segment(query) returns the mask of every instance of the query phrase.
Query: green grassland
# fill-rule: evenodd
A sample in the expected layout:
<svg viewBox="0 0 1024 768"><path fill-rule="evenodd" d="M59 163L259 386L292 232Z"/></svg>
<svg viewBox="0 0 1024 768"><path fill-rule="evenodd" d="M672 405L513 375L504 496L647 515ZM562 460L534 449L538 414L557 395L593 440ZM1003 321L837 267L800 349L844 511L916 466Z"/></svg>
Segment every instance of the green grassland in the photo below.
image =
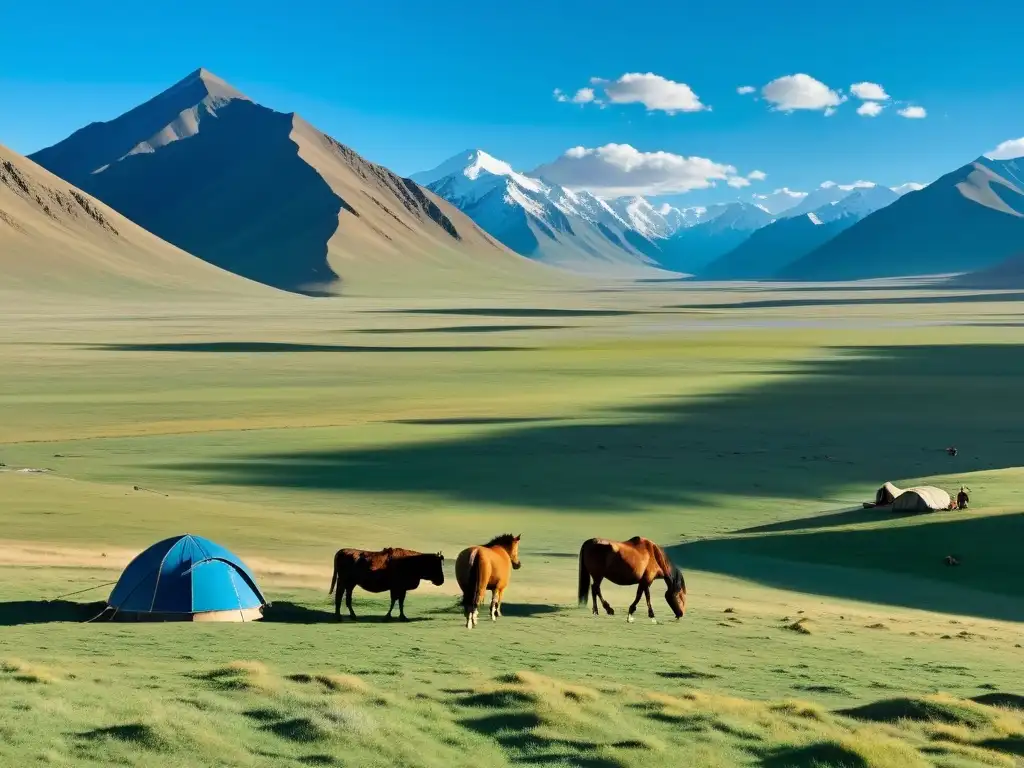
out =
<svg viewBox="0 0 1024 768"><path fill-rule="evenodd" d="M1017 294L977 295L900 285L711 290L652 284L457 300L179 298L112 302L0 295L0 653L0 765L282 765L815 766L1018 765L1024 758L1024 557L1024 442L1019 405L1024 377L1024 324ZM130 556L159 538L188 531L219 540L251 563L272 603L265 621L246 625L85 624ZM678 624L656 600L657 624L592 615L574 605L578 545L591 535L624 538L640 534L664 544L687 576L691 610ZM361 622L336 623L327 589L334 549L389 545L446 553L448 580L409 597L410 624L382 623L383 602L357 592ZM523 534L522 563L506 596L505 620L466 632L456 605L452 563L459 549L506 531ZM885 480L972 488L971 510L901 518L859 505ZM605 597L624 610L634 591L610 586Z"/></svg>

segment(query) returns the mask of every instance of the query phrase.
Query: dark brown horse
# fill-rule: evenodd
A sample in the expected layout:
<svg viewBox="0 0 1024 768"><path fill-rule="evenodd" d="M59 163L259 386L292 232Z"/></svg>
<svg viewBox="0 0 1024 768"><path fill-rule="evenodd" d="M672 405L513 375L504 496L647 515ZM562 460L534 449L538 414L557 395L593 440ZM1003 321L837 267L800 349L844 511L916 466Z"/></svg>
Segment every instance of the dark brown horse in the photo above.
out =
<svg viewBox="0 0 1024 768"><path fill-rule="evenodd" d="M478 620L478 609L486 591L491 590L490 618L494 621L501 616L501 606L504 592L509 583L512 569L518 570L521 566L518 556L518 548L521 536L506 534L493 539L485 545L470 547L459 553L456 562L456 577L463 594L463 604L467 630L474 628Z"/></svg>
<svg viewBox="0 0 1024 768"><path fill-rule="evenodd" d="M638 585L636 598L629 608L627 621L631 622L642 595L646 597L649 618L654 622L655 616L651 602L650 585L657 579L664 579L667 585L665 598L677 619L682 618L686 610L686 588L682 572L670 560L660 546L642 537L635 537L625 542L594 538L587 541L581 547L579 559L579 582L578 597L580 605L587 605L589 593L593 600L593 613L597 616L599 599L608 615L613 615L614 611L601 593L601 582L606 579L617 585Z"/></svg>
<svg viewBox="0 0 1024 768"><path fill-rule="evenodd" d="M352 606L352 595L356 585L371 593L390 592L391 606L386 616L390 620L396 601L399 606L401 620L408 621L403 608L407 592L415 590L424 578L439 587L444 581L443 567L444 559L442 554L425 554L401 548L388 548L378 552L354 549L340 549L334 557L334 570L329 594L335 591L335 603L336 617L341 619L341 605L343 596L351 619L357 618Z"/></svg>

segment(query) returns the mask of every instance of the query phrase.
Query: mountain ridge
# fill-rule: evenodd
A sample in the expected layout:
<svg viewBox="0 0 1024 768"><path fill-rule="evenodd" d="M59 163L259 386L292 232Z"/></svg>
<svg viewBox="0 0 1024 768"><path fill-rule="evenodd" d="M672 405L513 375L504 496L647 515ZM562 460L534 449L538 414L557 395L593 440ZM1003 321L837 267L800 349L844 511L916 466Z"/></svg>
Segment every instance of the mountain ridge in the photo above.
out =
<svg viewBox="0 0 1024 768"><path fill-rule="evenodd" d="M205 69L199 69L148 101L105 123L94 123L32 157L68 181L80 179L83 188L158 236L216 265L268 285L314 295L374 289L373 285L397 285L401 271L444 287L450 282L488 283L508 281L541 284L560 277L506 249L453 206L413 182L367 160L293 113L281 113L256 103Z"/></svg>

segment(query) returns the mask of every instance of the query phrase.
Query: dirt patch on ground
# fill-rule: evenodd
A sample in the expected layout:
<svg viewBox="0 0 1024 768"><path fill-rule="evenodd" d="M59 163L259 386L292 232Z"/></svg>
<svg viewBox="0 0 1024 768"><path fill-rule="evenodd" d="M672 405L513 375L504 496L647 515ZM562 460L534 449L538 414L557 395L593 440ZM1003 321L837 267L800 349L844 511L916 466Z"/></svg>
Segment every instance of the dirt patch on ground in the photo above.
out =
<svg viewBox="0 0 1024 768"><path fill-rule="evenodd" d="M94 547L71 547L42 543L0 540L0 566L26 566L106 569L120 572L139 552L122 548ZM244 561L261 580L278 584L306 587L326 587L331 580L331 564L315 565L291 563L260 557L245 557Z"/></svg>

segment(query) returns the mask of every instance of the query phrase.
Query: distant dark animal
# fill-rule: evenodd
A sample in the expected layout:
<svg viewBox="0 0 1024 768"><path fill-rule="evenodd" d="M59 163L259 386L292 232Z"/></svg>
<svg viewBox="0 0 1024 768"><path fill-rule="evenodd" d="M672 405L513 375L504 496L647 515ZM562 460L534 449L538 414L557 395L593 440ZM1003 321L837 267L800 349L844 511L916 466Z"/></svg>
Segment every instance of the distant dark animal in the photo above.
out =
<svg viewBox="0 0 1024 768"><path fill-rule="evenodd" d="M952 555L948 555L944 560L945 565L950 566L960 566L960 561Z"/></svg>
<svg viewBox="0 0 1024 768"><path fill-rule="evenodd" d="M593 613L597 616L599 599L607 614L612 615L614 611L601 593L601 582L606 579L617 585L638 585L635 599L628 609L627 621L631 622L642 595L646 597L649 619L655 620L650 594L650 586L656 579L664 579L667 586L664 598L678 620L686 614L686 585L681 570L673 564L660 546L649 540L638 536L624 542L593 538L583 543L579 557L579 569L578 598L580 605L587 605L588 593L593 600Z"/></svg>
<svg viewBox="0 0 1024 768"><path fill-rule="evenodd" d="M491 591L490 619L495 622L500 615L504 593L508 586L512 570L517 570L522 566L517 553L521 535L504 534L493 539L485 545L469 547L458 554L456 562L456 576L463 595L462 600L467 630L477 626L479 606L487 590Z"/></svg>
<svg viewBox="0 0 1024 768"><path fill-rule="evenodd" d="M946 451L949 455L953 457L957 456L958 452L957 448L953 446L946 448Z"/></svg>
<svg viewBox="0 0 1024 768"><path fill-rule="evenodd" d="M962 486L956 498L956 508L959 510L967 509L970 501L969 496L965 487Z"/></svg>
<svg viewBox="0 0 1024 768"><path fill-rule="evenodd" d="M333 575L329 594L334 591L336 617L341 619L341 603L344 596L347 609L352 620L357 618L352 606L352 595L356 585L371 593L390 592L391 606L386 616L390 619L397 601L400 611L399 619L408 621L404 611L404 601L408 592L416 589L422 580L428 580L436 586L444 584L443 563L443 554L424 554L416 551L399 548L388 548L380 551L372 551L353 549L341 549L335 554Z"/></svg>

